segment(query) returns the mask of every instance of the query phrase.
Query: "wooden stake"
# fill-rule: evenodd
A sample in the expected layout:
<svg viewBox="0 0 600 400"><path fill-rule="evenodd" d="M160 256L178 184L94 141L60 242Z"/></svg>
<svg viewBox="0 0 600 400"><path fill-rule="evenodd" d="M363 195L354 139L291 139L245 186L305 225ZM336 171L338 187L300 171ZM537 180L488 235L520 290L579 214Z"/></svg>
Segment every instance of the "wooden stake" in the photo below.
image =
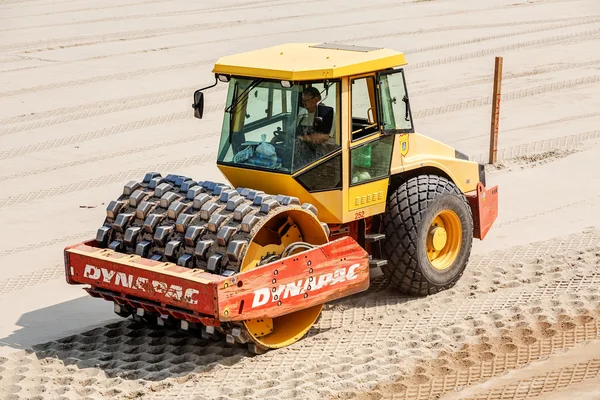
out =
<svg viewBox="0 0 600 400"><path fill-rule="evenodd" d="M501 94L502 68L503 58L501 57L496 57L495 60L494 86L493 90L492 107L492 116L491 123L490 140L489 163L494 165L497 161L498 131Z"/></svg>

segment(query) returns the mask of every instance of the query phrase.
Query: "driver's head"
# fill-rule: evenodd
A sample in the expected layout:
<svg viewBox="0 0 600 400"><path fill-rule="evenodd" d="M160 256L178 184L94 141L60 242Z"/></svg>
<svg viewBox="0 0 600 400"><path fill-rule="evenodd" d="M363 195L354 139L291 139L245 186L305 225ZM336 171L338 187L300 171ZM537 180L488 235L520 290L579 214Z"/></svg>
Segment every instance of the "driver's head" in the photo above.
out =
<svg viewBox="0 0 600 400"><path fill-rule="evenodd" d="M320 93L318 89L314 87L310 87L303 90L302 95L303 103L305 108L310 112L315 112L318 102L321 101L321 97Z"/></svg>

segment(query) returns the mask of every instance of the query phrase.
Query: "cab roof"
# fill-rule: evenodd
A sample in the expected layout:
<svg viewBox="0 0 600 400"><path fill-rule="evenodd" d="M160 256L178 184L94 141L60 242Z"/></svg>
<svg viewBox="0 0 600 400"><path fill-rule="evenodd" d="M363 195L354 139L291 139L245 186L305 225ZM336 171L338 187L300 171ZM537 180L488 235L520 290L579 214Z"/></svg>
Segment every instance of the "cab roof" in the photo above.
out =
<svg viewBox="0 0 600 400"><path fill-rule="evenodd" d="M290 43L224 57L220 58L214 66L213 73L292 81L330 79L382 70L406 64L404 54L390 49L336 44L298 43Z"/></svg>

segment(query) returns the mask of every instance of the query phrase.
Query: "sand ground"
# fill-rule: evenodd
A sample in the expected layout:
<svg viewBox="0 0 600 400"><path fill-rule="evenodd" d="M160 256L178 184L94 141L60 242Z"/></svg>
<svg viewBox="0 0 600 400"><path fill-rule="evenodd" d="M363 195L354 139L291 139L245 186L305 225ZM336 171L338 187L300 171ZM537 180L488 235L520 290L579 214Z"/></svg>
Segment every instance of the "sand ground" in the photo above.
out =
<svg viewBox="0 0 600 400"><path fill-rule="evenodd" d="M0 0L0 371L0 399L150 398L468 399L600 399L600 119L600 3L596 0L533 0L293 1L281 0L186 2L179 0ZM500 185L500 217L484 242L476 241L468 270L454 289L423 299L398 296L377 276L367 292L327 305L318 323L304 340L284 349L253 357L244 350L170 331L143 329L114 315L110 303L88 297L80 287L67 286L64 280L62 250L67 245L93 236L104 217L106 204L120 193L123 184L151 170L188 175L196 179L223 180L214 163L225 92L220 88L208 92L206 119L193 119L190 106L193 90L211 83L211 64L221 55L288 42L343 42L390 47L406 52L408 81L417 131L448 143L483 163L487 158L494 56L504 57L503 99L501 106L499 165L488 168L488 183Z"/></svg>

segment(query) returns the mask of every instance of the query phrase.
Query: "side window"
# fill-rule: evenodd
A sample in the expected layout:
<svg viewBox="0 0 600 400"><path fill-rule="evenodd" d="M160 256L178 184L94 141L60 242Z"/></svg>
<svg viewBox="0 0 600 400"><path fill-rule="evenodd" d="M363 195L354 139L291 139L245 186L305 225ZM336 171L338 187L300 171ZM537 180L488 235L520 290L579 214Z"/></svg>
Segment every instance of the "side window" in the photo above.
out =
<svg viewBox="0 0 600 400"><path fill-rule="evenodd" d="M380 95L382 111L382 118L383 130L389 133L408 132L414 132L409 100L406 89L403 70L400 70L393 73L380 76Z"/></svg>
<svg viewBox="0 0 600 400"><path fill-rule="evenodd" d="M375 81L373 77L367 77L352 80L351 90L352 134L352 140L356 140L369 135L378 131L378 125L376 119L375 90Z"/></svg>
<svg viewBox="0 0 600 400"><path fill-rule="evenodd" d="M253 123L262 119L266 119L268 115L268 111L269 89L266 87L256 87L249 93L246 111L245 125L249 125Z"/></svg>
<svg viewBox="0 0 600 400"><path fill-rule="evenodd" d="M267 142L272 140L276 130L281 130L285 127L284 122L285 118L282 112L284 105L291 96L285 93L289 91L281 87L279 83L265 82L250 91L245 99L240 100L240 104L236 109L236 119L234 119L234 126L236 132L240 131L244 133L244 141L261 142L263 133ZM241 88L243 90L247 85Z"/></svg>
<svg viewBox="0 0 600 400"><path fill-rule="evenodd" d="M296 178L309 192L326 190L331 189L342 189L342 179L341 168L342 164L341 153L334 157L312 168Z"/></svg>
<svg viewBox="0 0 600 400"><path fill-rule="evenodd" d="M394 136L383 136L379 139L356 147L351 149L350 158L351 169L350 173L351 185L355 185L382 178L388 176L389 173Z"/></svg>
<svg viewBox="0 0 600 400"><path fill-rule="evenodd" d="M269 95L270 96L269 100L268 109L270 112L270 116L281 114L283 109L282 104L283 106L283 101L282 90L275 90L271 89Z"/></svg>

